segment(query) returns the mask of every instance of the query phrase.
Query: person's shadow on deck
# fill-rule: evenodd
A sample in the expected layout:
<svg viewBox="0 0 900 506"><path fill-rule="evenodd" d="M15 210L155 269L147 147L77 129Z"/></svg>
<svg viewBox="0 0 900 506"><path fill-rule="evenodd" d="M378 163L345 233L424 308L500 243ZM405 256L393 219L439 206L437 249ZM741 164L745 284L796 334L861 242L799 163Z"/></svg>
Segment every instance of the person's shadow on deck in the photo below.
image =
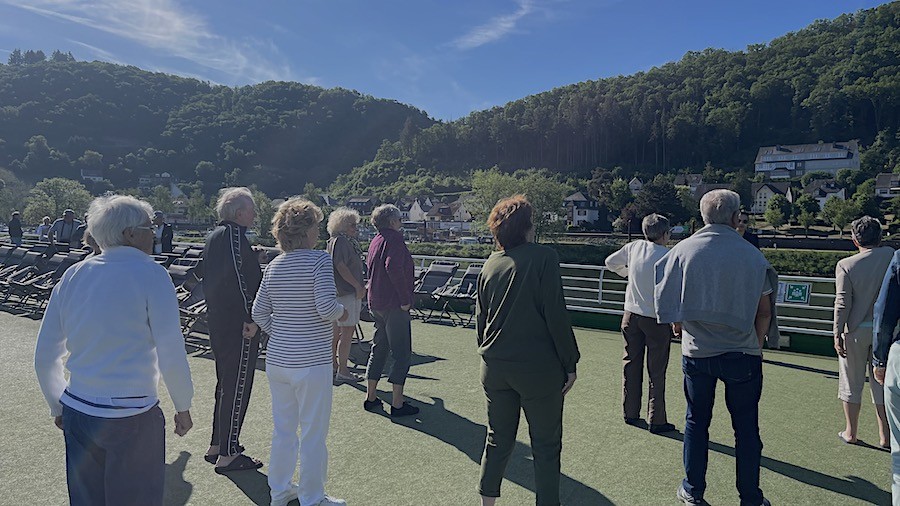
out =
<svg viewBox="0 0 900 506"><path fill-rule="evenodd" d="M846 496L874 504L891 504L891 493L883 490L874 484L859 477L851 476L844 478L829 475L782 461L762 456L761 467L808 485L827 490ZM734 448L718 443L710 441L708 445L709 450L735 458ZM680 432L661 434L668 438L684 442L684 435Z"/></svg>
<svg viewBox="0 0 900 506"><path fill-rule="evenodd" d="M174 462L165 465L165 476L164 481L165 485L165 504L170 505L186 505L192 495L193 487L191 483L184 480L184 473L188 460L192 455L188 452L182 451Z"/></svg>
<svg viewBox="0 0 900 506"><path fill-rule="evenodd" d="M407 427L445 442L458 449L474 462L480 464L487 431L486 427L445 409L442 398L433 397L434 404L427 404L413 399L411 403L421 408L420 414L415 417L392 419L394 423ZM560 484L560 498L562 504L579 504L597 506L614 505L611 501L597 490L562 473ZM516 445L506 469L505 478L530 491L535 492L533 467L530 447L516 440ZM383 410L380 414L388 416Z"/></svg>
<svg viewBox="0 0 900 506"><path fill-rule="evenodd" d="M229 480L233 482L252 503L258 505L269 505L271 502L271 495L267 475L257 470L252 471L243 471L230 473L226 475ZM295 499L294 504L298 504Z"/></svg>

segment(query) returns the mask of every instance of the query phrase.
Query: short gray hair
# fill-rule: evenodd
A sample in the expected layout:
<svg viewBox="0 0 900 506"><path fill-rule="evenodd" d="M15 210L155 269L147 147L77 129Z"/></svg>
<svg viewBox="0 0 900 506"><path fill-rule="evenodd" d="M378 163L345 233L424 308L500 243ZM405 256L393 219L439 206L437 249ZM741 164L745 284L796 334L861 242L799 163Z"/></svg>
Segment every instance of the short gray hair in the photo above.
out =
<svg viewBox="0 0 900 506"><path fill-rule="evenodd" d="M244 199L248 199L251 206L255 206L252 193L250 189L245 187L229 187L221 190L216 206L216 211L220 221L233 221L238 211L245 208L245 203Z"/></svg>
<svg viewBox="0 0 900 506"><path fill-rule="evenodd" d="M853 237L860 246L867 247L874 247L880 245L882 240L882 225L879 220L867 215L854 220L851 224L851 232Z"/></svg>
<svg viewBox="0 0 900 506"><path fill-rule="evenodd" d="M645 237L648 241L655 242L664 236L670 229L670 223L667 217L654 213L643 218L642 223L642 230Z"/></svg>
<svg viewBox="0 0 900 506"><path fill-rule="evenodd" d="M352 224L358 224L360 221L360 214L356 210L346 207L340 207L330 213L327 224L327 230L330 236L334 237L338 234L344 232Z"/></svg>
<svg viewBox="0 0 900 506"><path fill-rule="evenodd" d="M731 220L733 215L740 211L740 196L731 190L717 189L707 193L701 198L700 205L700 209L701 215L705 224L718 224L731 225Z"/></svg>
<svg viewBox="0 0 900 506"><path fill-rule="evenodd" d="M402 215L398 207L392 204L384 204L377 207L372 211L371 220L372 224L380 231L380 230L389 228L392 218L401 219Z"/></svg>
<svg viewBox="0 0 900 506"><path fill-rule="evenodd" d="M125 240L123 232L128 229L143 226L148 222L153 211L152 207L148 203L131 196L114 195L95 198L90 205L87 213L90 218L88 222L86 233L93 237L102 250L125 245Z"/></svg>

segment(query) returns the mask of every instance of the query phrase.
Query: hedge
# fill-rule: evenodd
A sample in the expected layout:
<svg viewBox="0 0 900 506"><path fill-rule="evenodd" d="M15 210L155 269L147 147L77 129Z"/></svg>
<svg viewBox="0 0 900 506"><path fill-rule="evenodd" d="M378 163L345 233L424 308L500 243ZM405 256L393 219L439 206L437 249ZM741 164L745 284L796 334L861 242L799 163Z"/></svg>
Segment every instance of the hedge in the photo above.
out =
<svg viewBox="0 0 900 506"><path fill-rule="evenodd" d="M851 251L828 251L806 250L764 249L763 253L778 273L784 275L816 276L821 277L834 277L836 264L840 260L855 253Z"/></svg>
<svg viewBox="0 0 900 506"><path fill-rule="evenodd" d="M556 249L562 263L602 265L607 256L618 249L622 245L612 242L602 242L597 244L561 244L549 243L545 245ZM412 255L422 255L486 259L494 250L494 246L482 244L476 245L467 245L432 243L412 243L408 245Z"/></svg>
<svg viewBox="0 0 900 506"><path fill-rule="evenodd" d="M806 250L764 249L763 253L779 274L824 277L833 277L836 263L840 260L853 254L853 252ZM545 244L557 250L561 262L566 263L596 265L603 265L605 258L620 247L621 243L610 241L594 244ZM413 243L408 246L413 255L422 255L486 259L494 249L492 245L463 245L432 243Z"/></svg>

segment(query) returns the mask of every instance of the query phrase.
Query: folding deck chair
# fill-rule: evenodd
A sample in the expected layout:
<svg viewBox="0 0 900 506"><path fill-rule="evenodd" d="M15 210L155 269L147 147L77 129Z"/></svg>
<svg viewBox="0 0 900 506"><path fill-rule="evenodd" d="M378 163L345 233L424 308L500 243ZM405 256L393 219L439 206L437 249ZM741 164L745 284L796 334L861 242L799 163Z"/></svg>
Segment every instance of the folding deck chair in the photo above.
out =
<svg viewBox="0 0 900 506"><path fill-rule="evenodd" d="M426 316L424 308L420 308L419 304L425 302L432 303L436 302L435 292L444 289L452 280L459 267L458 263L436 261L431 263L415 285L413 297L413 304L412 309L418 317L425 318Z"/></svg>
<svg viewBox="0 0 900 506"><path fill-rule="evenodd" d="M453 325L470 326L474 317L474 308L476 300L477 280L482 268L481 264L468 266L459 283L449 286L442 290L438 290L434 294L437 299L437 304L441 309L437 319L433 319L434 307L425 322L435 321L444 321L445 317ZM460 305L464 304L471 311L464 317L453 304Z"/></svg>

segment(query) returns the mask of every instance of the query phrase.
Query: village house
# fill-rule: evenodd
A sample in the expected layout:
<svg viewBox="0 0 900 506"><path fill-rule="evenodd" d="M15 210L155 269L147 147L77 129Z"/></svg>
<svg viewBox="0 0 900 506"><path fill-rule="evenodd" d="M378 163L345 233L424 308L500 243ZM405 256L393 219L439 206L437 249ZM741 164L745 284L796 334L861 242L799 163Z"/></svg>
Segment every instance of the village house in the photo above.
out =
<svg viewBox="0 0 900 506"><path fill-rule="evenodd" d="M372 196L353 196L348 199L345 204L348 207L357 211L362 216L369 216L374 209L379 203L377 198Z"/></svg>
<svg viewBox="0 0 900 506"><path fill-rule="evenodd" d="M822 179L812 181L803 189L804 193L811 195L818 202L820 209L824 208L825 202L833 198L838 198L841 200L846 200L846 190L839 187L834 179Z"/></svg>
<svg viewBox="0 0 900 506"><path fill-rule="evenodd" d="M87 181L97 182L101 182L105 180L102 169L81 169L80 174L82 180Z"/></svg>
<svg viewBox="0 0 900 506"><path fill-rule="evenodd" d="M599 202L584 195L584 193L579 191L565 198L563 202L563 206L566 212L566 222L568 226L579 227L587 223L595 223L599 218Z"/></svg>
<svg viewBox="0 0 900 506"><path fill-rule="evenodd" d="M753 203L750 211L755 214L764 214L770 200L776 195L784 195L790 203L794 201L793 193L789 182L766 182L762 183L751 183L751 194L753 199Z"/></svg>
<svg viewBox="0 0 900 506"><path fill-rule="evenodd" d="M677 174L674 179L674 186L684 186L689 188L692 193L695 193L700 185L703 184L703 179L702 174Z"/></svg>
<svg viewBox="0 0 900 506"><path fill-rule="evenodd" d="M875 196L882 198L892 198L900 195L900 174L886 173L879 173L876 177Z"/></svg>
<svg viewBox="0 0 900 506"><path fill-rule="evenodd" d="M643 188L643 184L641 180L635 176L628 184L630 190L632 195L636 195Z"/></svg>
<svg viewBox="0 0 900 506"><path fill-rule="evenodd" d="M416 199L412 204L409 211L409 221L420 222L426 221L427 213L432 209L433 205L431 199L427 197L421 198L422 197Z"/></svg>

